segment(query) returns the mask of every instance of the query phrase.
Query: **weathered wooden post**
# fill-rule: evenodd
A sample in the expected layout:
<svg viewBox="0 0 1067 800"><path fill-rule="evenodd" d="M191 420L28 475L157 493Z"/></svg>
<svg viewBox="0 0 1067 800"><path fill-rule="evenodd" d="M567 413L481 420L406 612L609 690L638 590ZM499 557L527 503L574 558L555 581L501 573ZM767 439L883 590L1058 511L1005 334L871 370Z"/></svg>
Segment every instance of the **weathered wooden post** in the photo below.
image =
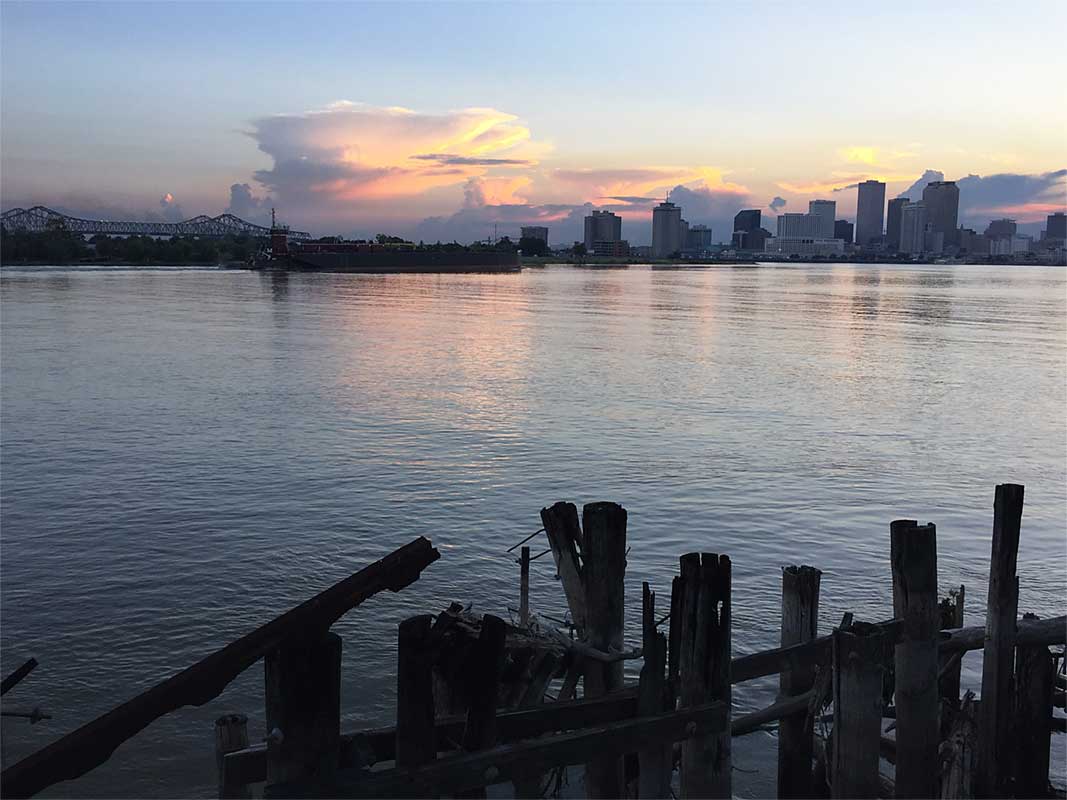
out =
<svg viewBox="0 0 1067 800"><path fill-rule="evenodd" d="M685 708L715 701L722 701L727 707L727 724L723 731L709 736L692 736L682 743L680 785L682 798L729 798L731 794L731 736L729 727L731 694L731 562L727 556L710 553L690 553L681 557L682 598L680 619L671 619L672 626L679 623L679 682L681 707Z"/></svg>
<svg viewBox="0 0 1067 800"><path fill-rule="evenodd" d="M215 723L215 741L216 761L218 772L218 798L252 798L251 792L247 784L238 784L226 779L224 760L225 754L247 748L249 744L247 728L247 716L242 714L228 714L218 718Z"/></svg>
<svg viewBox="0 0 1067 800"><path fill-rule="evenodd" d="M939 655L939 696L950 703L953 708L959 708L960 694L961 666L963 653ZM962 628L964 623L965 586L961 584L958 589L950 591L948 596L939 602L940 630Z"/></svg>
<svg viewBox="0 0 1067 800"><path fill-rule="evenodd" d="M582 573L583 569L578 550L584 550L576 505L562 501L541 510L541 518L549 543L571 615L572 622L581 636L585 629L585 594Z"/></svg>
<svg viewBox="0 0 1067 800"><path fill-rule="evenodd" d="M834 709L831 779L833 798L877 798L879 789L879 745L881 732L883 655L885 646L882 632L876 626L864 623L855 623L847 629L835 629L832 635L832 657Z"/></svg>
<svg viewBox="0 0 1067 800"><path fill-rule="evenodd" d="M656 597L646 581L643 585L642 627L642 640L643 664L639 679L638 716L654 716L666 710L668 693L665 674L667 651L666 636L656 631L655 606ZM668 798L670 793L673 742L663 742L641 751L638 755L639 765L638 798Z"/></svg>
<svg viewBox="0 0 1067 800"><path fill-rule="evenodd" d="M821 570L808 566L790 566L782 569L782 616L780 646L785 647L811 640L817 637L819 593ZM779 798L806 798L812 795L813 719L807 714L786 716L779 723L778 746L778 775L777 782ZM780 694L783 699L802 694L813 687L815 675L814 666L781 671L780 676Z"/></svg>
<svg viewBox="0 0 1067 800"><path fill-rule="evenodd" d="M939 790L939 768L938 753L940 738L938 688L938 650L939 616L937 592L936 529L933 524L919 525L914 520L898 520L891 523L891 553L894 612L903 622L900 640L895 648L895 700L897 719L896 798L934 798Z"/></svg>
<svg viewBox="0 0 1067 800"><path fill-rule="evenodd" d="M337 771L340 739L340 671L342 640L337 634L328 632L302 641L295 641L265 656L266 723L269 736L267 760L267 784L302 782L308 779L327 782Z"/></svg>
<svg viewBox="0 0 1067 800"><path fill-rule="evenodd" d="M581 543L583 548L582 580L584 588L586 621L585 640L591 646L606 653L621 652L623 648L624 602L624 585L627 515L625 509L616 503L600 502L584 505ZM623 760L616 755L587 763L585 777L588 798L616 798L624 795ZM623 665L621 660L606 663L586 659L584 678L587 697L597 697L623 686Z"/></svg>
<svg viewBox="0 0 1067 800"><path fill-rule="evenodd" d="M506 633L506 625L503 620L493 615L484 614L478 641L472 652L471 664L467 674L470 701L461 745L465 751L472 752L492 747L496 742L496 712L501 670L503 664ZM459 798L484 798L486 794L484 786L457 794ZM487 774L485 786L493 783L492 776Z"/></svg>
<svg viewBox="0 0 1067 800"><path fill-rule="evenodd" d="M432 615L422 615L409 618L400 623L398 636L396 753L396 766L401 767L416 766L436 759L435 716L432 665L429 649L429 636L433 621Z"/></svg>
<svg viewBox="0 0 1067 800"><path fill-rule="evenodd" d="M529 590L530 568L530 548L526 546L521 547L520 566L520 608L519 613L521 626L526 627L529 623Z"/></svg>
<svg viewBox="0 0 1067 800"><path fill-rule="evenodd" d="M983 656L982 692L978 709L978 748L975 790L979 797L1010 797L1011 753L1014 657L1018 604L1018 580L1016 572L1024 494L1023 485L1003 484L996 486L985 638Z"/></svg>
<svg viewBox="0 0 1067 800"><path fill-rule="evenodd" d="M1039 798L1049 796L1049 774L1052 718L1052 696L1054 680L1053 656L1046 645L1019 645L1016 651L1016 677L1015 720L1017 724L1014 791L1017 798ZM1037 618L1028 614L1024 618Z"/></svg>

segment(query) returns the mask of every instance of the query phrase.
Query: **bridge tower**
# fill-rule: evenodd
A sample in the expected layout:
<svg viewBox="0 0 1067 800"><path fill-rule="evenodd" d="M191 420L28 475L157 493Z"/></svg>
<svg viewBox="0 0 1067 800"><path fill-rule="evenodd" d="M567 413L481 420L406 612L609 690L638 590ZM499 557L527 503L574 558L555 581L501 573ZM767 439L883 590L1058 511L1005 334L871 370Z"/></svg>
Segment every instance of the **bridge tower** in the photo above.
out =
<svg viewBox="0 0 1067 800"><path fill-rule="evenodd" d="M275 210L272 206L272 222L270 231L271 247L271 253L274 258L283 258L288 256L288 242L289 230L288 226L277 225L275 214Z"/></svg>

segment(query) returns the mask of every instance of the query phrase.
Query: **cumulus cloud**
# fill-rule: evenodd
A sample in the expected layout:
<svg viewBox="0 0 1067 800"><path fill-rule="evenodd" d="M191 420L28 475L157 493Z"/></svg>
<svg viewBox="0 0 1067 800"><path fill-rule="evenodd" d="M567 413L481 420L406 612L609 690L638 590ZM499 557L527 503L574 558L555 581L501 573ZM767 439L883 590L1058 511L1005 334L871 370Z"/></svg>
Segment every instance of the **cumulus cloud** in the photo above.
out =
<svg viewBox="0 0 1067 800"><path fill-rule="evenodd" d="M593 204L469 204L453 214L427 217L415 226L412 238L428 242L445 241L457 241L465 243L487 238L494 233L517 240L523 225L537 225L549 228L549 241L554 246L570 243L582 237L584 216L592 211ZM622 235L627 236L626 224Z"/></svg>
<svg viewBox="0 0 1067 800"><path fill-rule="evenodd" d="M775 196L768 205L768 207L772 212L776 214L787 205L787 201L780 196Z"/></svg>
<svg viewBox="0 0 1067 800"><path fill-rule="evenodd" d="M246 183L235 183L230 186L230 200L225 212L239 217L247 221L262 224L269 222L270 210L273 205L273 199L269 197L255 197L251 186Z"/></svg>
<svg viewBox="0 0 1067 800"><path fill-rule="evenodd" d="M944 181L944 172L928 169L906 190L897 196L900 198L909 198L913 200L917 200L921 198L923 189L931 182L940 181Z"/></svg>
<svg viewBox="0 0 1067 800"><path fill-rule="evenodd" d="M170 192L166 192L159 200L160 212L163 219L170 222L174 222L181 221L187 218L181 206Z"/></svg>
<svg viewBox="0 0 1067 800"><path fill-rule="evenodd" d="M1039 223L1049 214L1067 209L1067 168L1044 173L1034 174L1000 173L987 176L969 175L956 180L960 193L959 220L964 224L982 227L989 219L997 217L1010 217L1022 222ZM928 169L900 196L920 201L924 188L931 182L944 180L946 175L942 171Z"/></svg>

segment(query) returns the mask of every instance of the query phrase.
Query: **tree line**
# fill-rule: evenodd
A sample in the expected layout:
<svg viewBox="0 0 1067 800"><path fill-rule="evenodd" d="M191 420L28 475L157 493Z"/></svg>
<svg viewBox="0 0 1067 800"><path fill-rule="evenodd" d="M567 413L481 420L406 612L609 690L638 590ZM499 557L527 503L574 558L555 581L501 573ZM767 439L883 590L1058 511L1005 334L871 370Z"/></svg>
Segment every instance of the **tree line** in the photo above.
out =
<svg viewBox="0 0 1067 800"><path fill-rule="evenodd" d="M159 238L146 236L112 237L104 235L96 235L87 240L82 235L62 229L34 232L1 229L0 234L0 262L5 264L22 263L35 263L59 265L86 262L172 265L193 264L215 264L223 262L247 262L263 245L263 240L246 235L228 236L220 239L188 237Z"/></svg>

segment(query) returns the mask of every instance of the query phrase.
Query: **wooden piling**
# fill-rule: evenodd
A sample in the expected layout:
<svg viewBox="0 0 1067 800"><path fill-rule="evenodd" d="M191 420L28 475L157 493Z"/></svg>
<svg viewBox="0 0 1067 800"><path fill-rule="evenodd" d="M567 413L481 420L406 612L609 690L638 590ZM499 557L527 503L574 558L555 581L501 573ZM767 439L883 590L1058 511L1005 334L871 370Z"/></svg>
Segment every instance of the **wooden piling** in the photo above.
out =
<svg viewBox="0 0 1067 800"><path fill-rule="evenodd" d="M881 730L883 657L885 646L882 632L875 626L864 623L855 623L847 629L835 629L832 635L832 657L834 708L831 779L832 798L877 798L879 789L879 747Z"/></svg>
<svg viewBox="0 0 1067 800"><path fill-rule="evenodd" d="M984 650L981 701L978 707L978 728L979 736L975 790L978 797L1010 797L1011 751L1011 715L1014 696L1013 676L1018 600L1018 580L1016 572L1024 494L1023 485L1003 484L996 487Z"/></svg>
<svg viewBox="0 0 1067 800"><path fill-rule="evenodd" d="M240 714L226 714L215 721L215 747L218 776L218 798L251 798L252 794L247 784L237 782L227 777L225 766L225 754L248 748L247 716Z"/></svg>
<svg viewBox="0 0 1067 800"><path fill-rule="evenodd" d="M940 740L938 686L938 650L939 616L937 592L936 529L933 524L919 525L914 520L898 520L891 523L891 557L895 616L903 621L901 637L894 650L895 684L895 701L897 717L897 752L895 790L897 798L928 798L936 796L939 790L939 771L938 752Z"/></svg>
<svg viewBox="0 0 1067 800"><path fill-rule="evenodd" d="M960 700L960 687L962 654L945 654L939 655L939 695L941 699L948 702L952 708L958 708ZM963 628L964 621L965 586L961 585L956 590L952 590L947 597L942 599L939 604L939 626L941 630Z"/></svg>
<svg viewBox="0 0 1067 800"><path fill-rule="evenodd" d="M729 557L711 553L690 553L681 557L682 599L680 620L671 619L672 625L679 624L679 683L681 707L686 708L721 700L729 711L731 696L730 664L731 656L731 565ZM731 740L728 725L726 730L717 734L690 737L682 743L680 785L682 798L729 798L731 794Z"/></svg>
<svg viewBox="0 0 1067 800"><path fill-rule="evenodd" d="M520 607L519 614L521 627L527 627L529 623L529 589L530 567L530 548L526 546L521 547L520 566Z"/></svg>
<svg viewBox="0 0 1067 800"><path fill-rule="evenodd" d="M541 509L541 518L549 543L571 615L572 622L581 635L585 628L585 594L582 576L582 564L579 554L582 549L582 534L575 505L568 502L557 502L553 506Z"/></svg>
<svg viewBox="0 0 1067 800"><path fill-rule="evenodd" d="M416 766L436 759L435 712L433 685L432 661L429 649L429 636L433 621L432 615L421 615L408 618L399 624L398 636L397 693L396 762L398 767Z"/></svg>
<svg viewBox="0 0 1067 800"><path fill-rule="evenodd" d="M638 700L638 715L642 717L658 715L668 710L666 676L667 639L655 629L655 613L656 597L646 581L643 585L642 627L642 645L644 661L639 679ZM672 769L672 742L659 742L639 752L638 798L669 798Z"/></svg>
<svg viewBox="0 0 1067 800"><path fill-rule="evenodd" d="M808 566L790 566L782 569L782 601L781 646L785 647L817 638L819 593L821 570ZM779 724L778 743L778 775L777 782L779 798L806 798L812 795L813 720L805 714L784 717ZM813 688L815 677L814 666L795 668L780 672L780 695L783 699L801 695Z"/></svg>
<svg viewBox="0 0 1067 800"><path fill-rule="evenodd" d="M618 504L607 502L586 504L583 509L582 532L583 559L582 580L584 587L586 621L585 640L587 644L606 653L621 652L623 648L625 555L626 551L626 511ZM585 778L588 798L616 798L624 795L623 760L615 754L587 763ZM605 663L586 659L584 676L586 697L597 697L623 686L623 665L621 660Z"/></svg>
<svg viewBox="0 0 1067 800"><path fill-rule="evenodd" d="M1052 709L1051 701L1054 678L1054 665L1052 655L1047 646L1018 646L1016 652L1015 723L1017 727L1014 738L1015 748L1014 793L1017 798L1040 798L1049 796L1049 772L1051 743Z"/></svg>
<svg viewBox="0 0 1067 800"><path fill-rule="evenodd" d="M290 643L268 654L265 659L265 683L266 721L269 740L267 760L267 784L312 779L325 781L337 771L340 739L340 671L342 638L332 632L316 637Z"/></svg>
<svg viewBox="0 0 1067 800"><path fill-rule="evenodd" d="M493 615L484 614L477 644L473 649L467 675L470 701L462 741L463 749L468 753L492 747L496 742L496 712L501 670L503 663L506 632L506 625L502 619ZM457 797L474 798L484 798L486 794L484 786L457 795Z"/></svg>

